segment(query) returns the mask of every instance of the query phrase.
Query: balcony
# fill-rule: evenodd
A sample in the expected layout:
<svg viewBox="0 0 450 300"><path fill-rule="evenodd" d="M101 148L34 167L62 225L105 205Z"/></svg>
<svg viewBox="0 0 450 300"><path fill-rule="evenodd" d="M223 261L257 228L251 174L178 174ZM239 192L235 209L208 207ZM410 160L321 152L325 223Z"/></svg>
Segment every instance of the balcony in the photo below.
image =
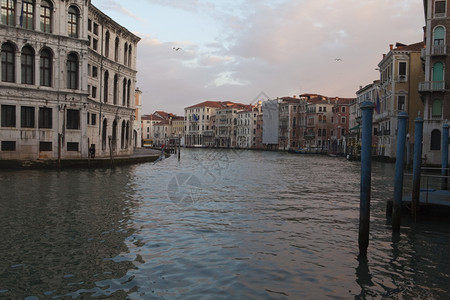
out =
<svg viewBox="0 0 450 300"><path fill-rule="evenodd" d="M445 90L445 82L443 81L425 81L419 83L419 92L444 92Z"/></svg>
<svg viewBox="0 0 450 300"><path fill-rule="evenodd" d="M446 45L432 45L431 51L431 55L433 56L446 55L447 49Z"/></svg>
<svg viewBox="0 0 450 300"><path fill-rule="evenodd" d="M426 59L426 51L427 49L426 48L422 48L421 51L421 59L424 60Z"/></svg>

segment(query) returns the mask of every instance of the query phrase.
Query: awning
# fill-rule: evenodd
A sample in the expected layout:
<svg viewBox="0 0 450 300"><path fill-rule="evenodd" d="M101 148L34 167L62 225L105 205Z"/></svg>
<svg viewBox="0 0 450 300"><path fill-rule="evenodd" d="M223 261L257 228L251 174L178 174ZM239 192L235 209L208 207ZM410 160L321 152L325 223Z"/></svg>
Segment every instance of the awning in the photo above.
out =
<svg viewBox="0 0 450 300"><path fill-rule="evenodd" d="M349 129L349 131L360 129L360 125L358 123L358 125Z"/></svg>

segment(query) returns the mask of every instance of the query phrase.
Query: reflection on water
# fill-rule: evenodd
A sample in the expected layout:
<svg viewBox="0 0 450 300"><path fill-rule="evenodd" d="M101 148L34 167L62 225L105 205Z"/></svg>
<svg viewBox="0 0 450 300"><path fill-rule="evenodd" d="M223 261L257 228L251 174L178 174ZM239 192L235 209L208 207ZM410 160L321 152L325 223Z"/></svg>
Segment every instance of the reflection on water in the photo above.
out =
<svg viewBox="0 0 450 300"><path fill-rule="evenodd" d="M145 164L106 170L36 171L0 172L0 234L2 238L0 245L0 298L23 298L34 299L91 297L95 298L134 299L166 298L171 299L312 299L423 298L444 299L449 292L450 263L447 258L450 249L448 224L428 221L415 224L404 218L401 235L392 235L389 222L385 218L385 200L393 195L393 165L373 163L371 233L367 260L358 259L359 182L360 164L329 157L264 152L185 149L180 162L171 157L156 164Z"/></svg>

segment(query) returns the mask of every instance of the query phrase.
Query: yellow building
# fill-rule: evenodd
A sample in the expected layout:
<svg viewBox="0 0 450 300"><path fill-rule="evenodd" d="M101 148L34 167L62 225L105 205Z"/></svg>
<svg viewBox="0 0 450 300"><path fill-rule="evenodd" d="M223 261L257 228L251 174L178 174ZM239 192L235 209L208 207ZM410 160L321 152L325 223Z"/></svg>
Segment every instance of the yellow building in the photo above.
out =
<svg viewBox="0 0 450 300"><path fill-rule="evenodd" d="M414 121L421 111L423 116L423 105L418 90L419 83L424 77L422 69L421 52L424 46L423 42L407 45L398 43L394 46L390 44L390 51L386 54L378 65L380 72L380 86L376 101L376 110L374 120L378 125L378 155L390 157L395 157L396 153L397 129L397 117L399 112L405 112L409 115L408 132L410 136L410 141L413 142L414 132Z"/></svg>

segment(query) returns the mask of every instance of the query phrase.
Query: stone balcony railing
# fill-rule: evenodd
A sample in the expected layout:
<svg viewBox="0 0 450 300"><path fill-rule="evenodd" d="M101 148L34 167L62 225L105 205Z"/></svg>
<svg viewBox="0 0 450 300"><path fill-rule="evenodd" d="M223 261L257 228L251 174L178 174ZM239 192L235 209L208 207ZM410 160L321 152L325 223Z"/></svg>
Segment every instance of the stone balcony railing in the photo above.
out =
<svg viewBox="0 0 450 300"><path fill-rule="evenodd" d="M440 92L445 91L445 82L443 81L425 81L419 83L419 92Z"/></svg>

